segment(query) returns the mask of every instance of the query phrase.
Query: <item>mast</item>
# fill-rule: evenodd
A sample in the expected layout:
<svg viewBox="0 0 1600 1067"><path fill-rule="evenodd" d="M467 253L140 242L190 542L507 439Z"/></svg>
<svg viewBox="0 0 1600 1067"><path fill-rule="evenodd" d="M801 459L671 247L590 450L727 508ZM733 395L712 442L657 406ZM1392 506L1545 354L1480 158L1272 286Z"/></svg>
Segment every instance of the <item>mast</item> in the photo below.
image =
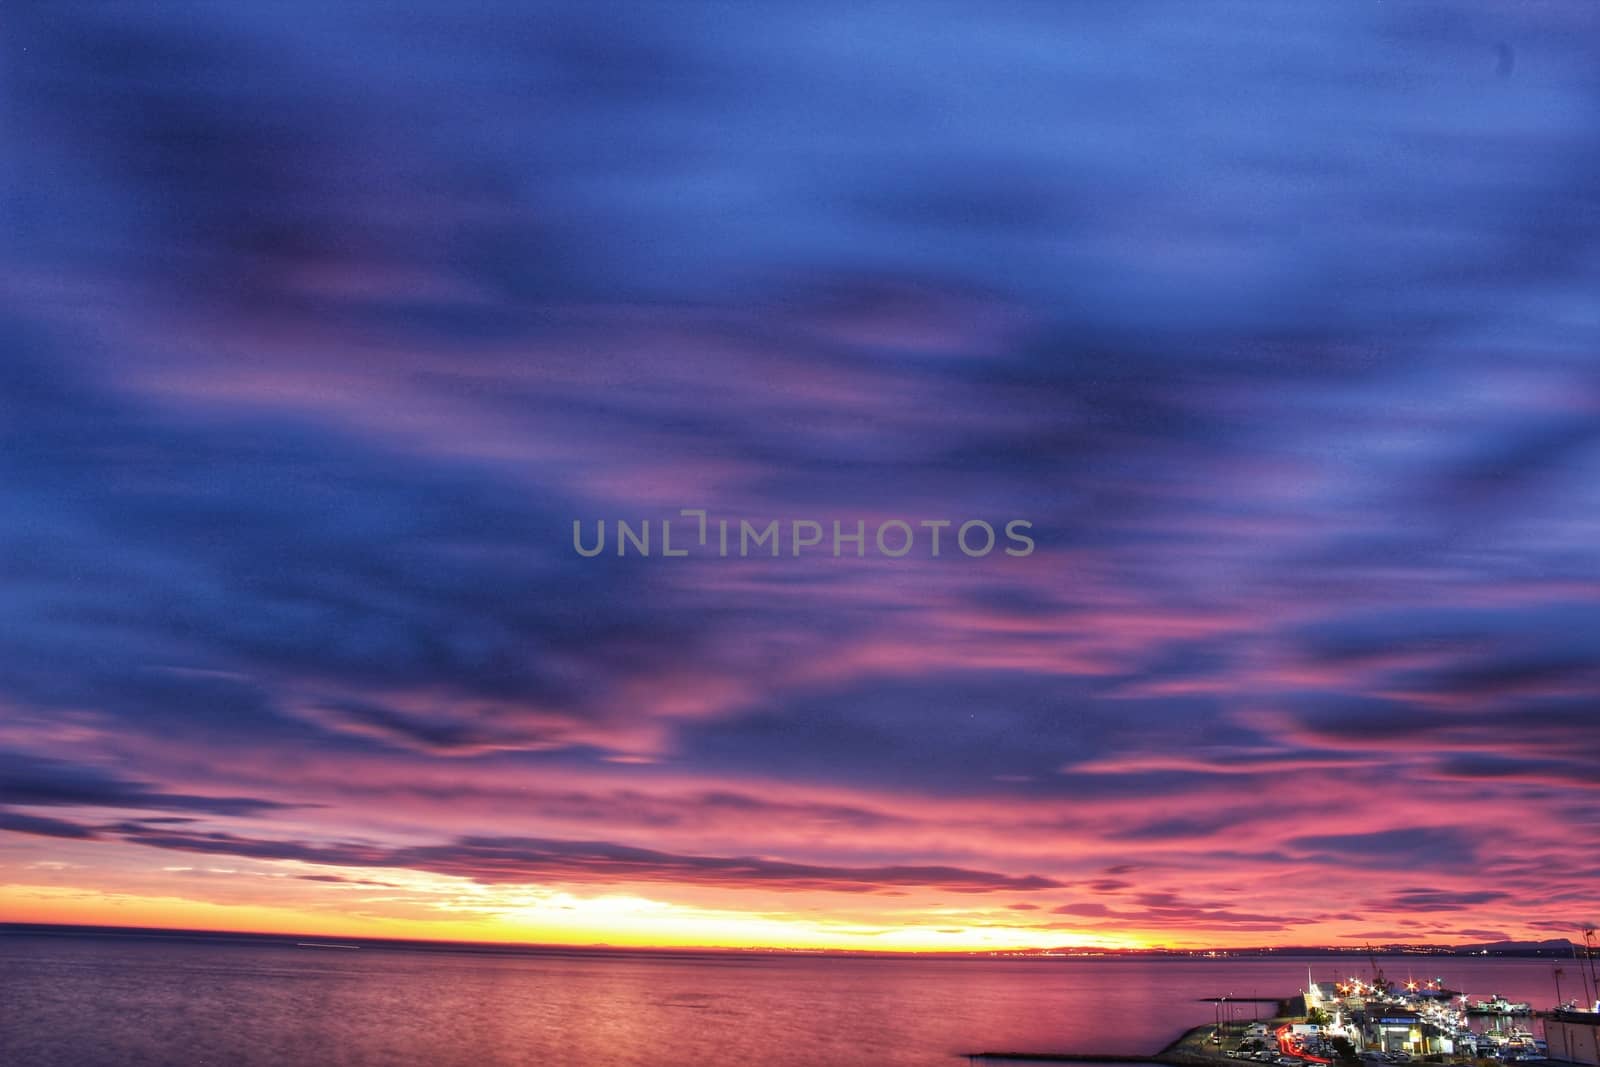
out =
<svg viewBox="0 0 1600 1067"><path fill-rule="evenodd" d="M1594 941L1596 933L1596 927L1592 924L1587 924L1583 929L1585 951L1588 967L1588 975L1590 987L1590 998L1593 1003L1600 1003L1600 980L1596 976L1594 957Z"/></svg>

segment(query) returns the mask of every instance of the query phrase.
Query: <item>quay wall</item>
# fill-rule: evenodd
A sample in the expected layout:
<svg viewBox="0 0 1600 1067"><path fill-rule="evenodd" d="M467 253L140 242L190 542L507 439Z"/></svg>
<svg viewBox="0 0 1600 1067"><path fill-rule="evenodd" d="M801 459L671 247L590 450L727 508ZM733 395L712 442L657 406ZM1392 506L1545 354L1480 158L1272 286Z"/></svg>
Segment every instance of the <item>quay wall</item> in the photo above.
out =
<svg viewBox="0 0 1600 1067"><path fill-rule="evenodd" d="M1549 1058L1594 1067L1600 1067L1600 1019L1593 1021L1577 1021L1554 1018L1547 1018L1544 1025Z"/></svg>

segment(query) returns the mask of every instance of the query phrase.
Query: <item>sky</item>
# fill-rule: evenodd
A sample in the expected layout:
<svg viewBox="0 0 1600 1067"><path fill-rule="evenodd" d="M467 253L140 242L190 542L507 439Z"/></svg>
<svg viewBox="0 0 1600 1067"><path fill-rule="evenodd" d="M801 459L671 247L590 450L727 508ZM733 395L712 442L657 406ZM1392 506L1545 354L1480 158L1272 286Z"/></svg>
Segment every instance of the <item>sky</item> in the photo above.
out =
<svg viewBox="0 0 1600 1067"><path fill-rule="evenodd" d="M1600 8L1588 3L767 3L394 5L285 2L7 5L0 33L0 920L582 944L760 946L889 950L1462 942L1575 936L1600 902ZM575 552L573 522L688 523L680 508L751 522L1028 521L1033 552L719 557Z"/></svg>

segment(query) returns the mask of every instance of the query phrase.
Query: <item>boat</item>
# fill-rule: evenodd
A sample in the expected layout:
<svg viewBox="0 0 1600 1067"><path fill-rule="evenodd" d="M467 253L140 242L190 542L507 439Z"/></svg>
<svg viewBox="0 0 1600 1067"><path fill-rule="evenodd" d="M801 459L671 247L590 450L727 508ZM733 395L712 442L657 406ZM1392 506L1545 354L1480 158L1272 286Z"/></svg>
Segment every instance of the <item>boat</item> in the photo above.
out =
<svg viewBox="0 0 1600 1067"><path fill-rule="evenodd" d="M1531 1012L1531 1005L1527 1002L1511 1002L1499 994L1495 994L1488 1000L1481 1000L1474 1002L1468 1010L1471 1014L1526 1015Z"/></svg>

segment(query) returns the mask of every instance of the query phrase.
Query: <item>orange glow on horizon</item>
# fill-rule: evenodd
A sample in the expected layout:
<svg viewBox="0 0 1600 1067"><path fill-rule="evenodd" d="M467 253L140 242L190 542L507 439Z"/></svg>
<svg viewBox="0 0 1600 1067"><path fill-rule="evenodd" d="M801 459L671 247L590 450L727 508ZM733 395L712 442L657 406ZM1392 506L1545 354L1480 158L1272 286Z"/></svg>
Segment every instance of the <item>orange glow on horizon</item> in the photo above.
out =
<svg viewBox="0 0 1600 1067"><path fill-rule="evenodd" d="M1038 950L1063 946L1113 951L1151 948L1153 943L1131 936L1081 935L1042 939L1038 931L1025 928L966 929L917 924L882 928L823 920L809 921L692 911L637 898L591 898L581 904L564 903L557 906L588 912L588 917L563 924L540 921L536 914L520 915L516 907L470 919L330 915L325 911L260 904L223 905L189 898L111 894L43 886L14 885L0 888L0 912L8 922L226 932L333 938L367 938L537 946L905 953L973 953Z"/></svg>

